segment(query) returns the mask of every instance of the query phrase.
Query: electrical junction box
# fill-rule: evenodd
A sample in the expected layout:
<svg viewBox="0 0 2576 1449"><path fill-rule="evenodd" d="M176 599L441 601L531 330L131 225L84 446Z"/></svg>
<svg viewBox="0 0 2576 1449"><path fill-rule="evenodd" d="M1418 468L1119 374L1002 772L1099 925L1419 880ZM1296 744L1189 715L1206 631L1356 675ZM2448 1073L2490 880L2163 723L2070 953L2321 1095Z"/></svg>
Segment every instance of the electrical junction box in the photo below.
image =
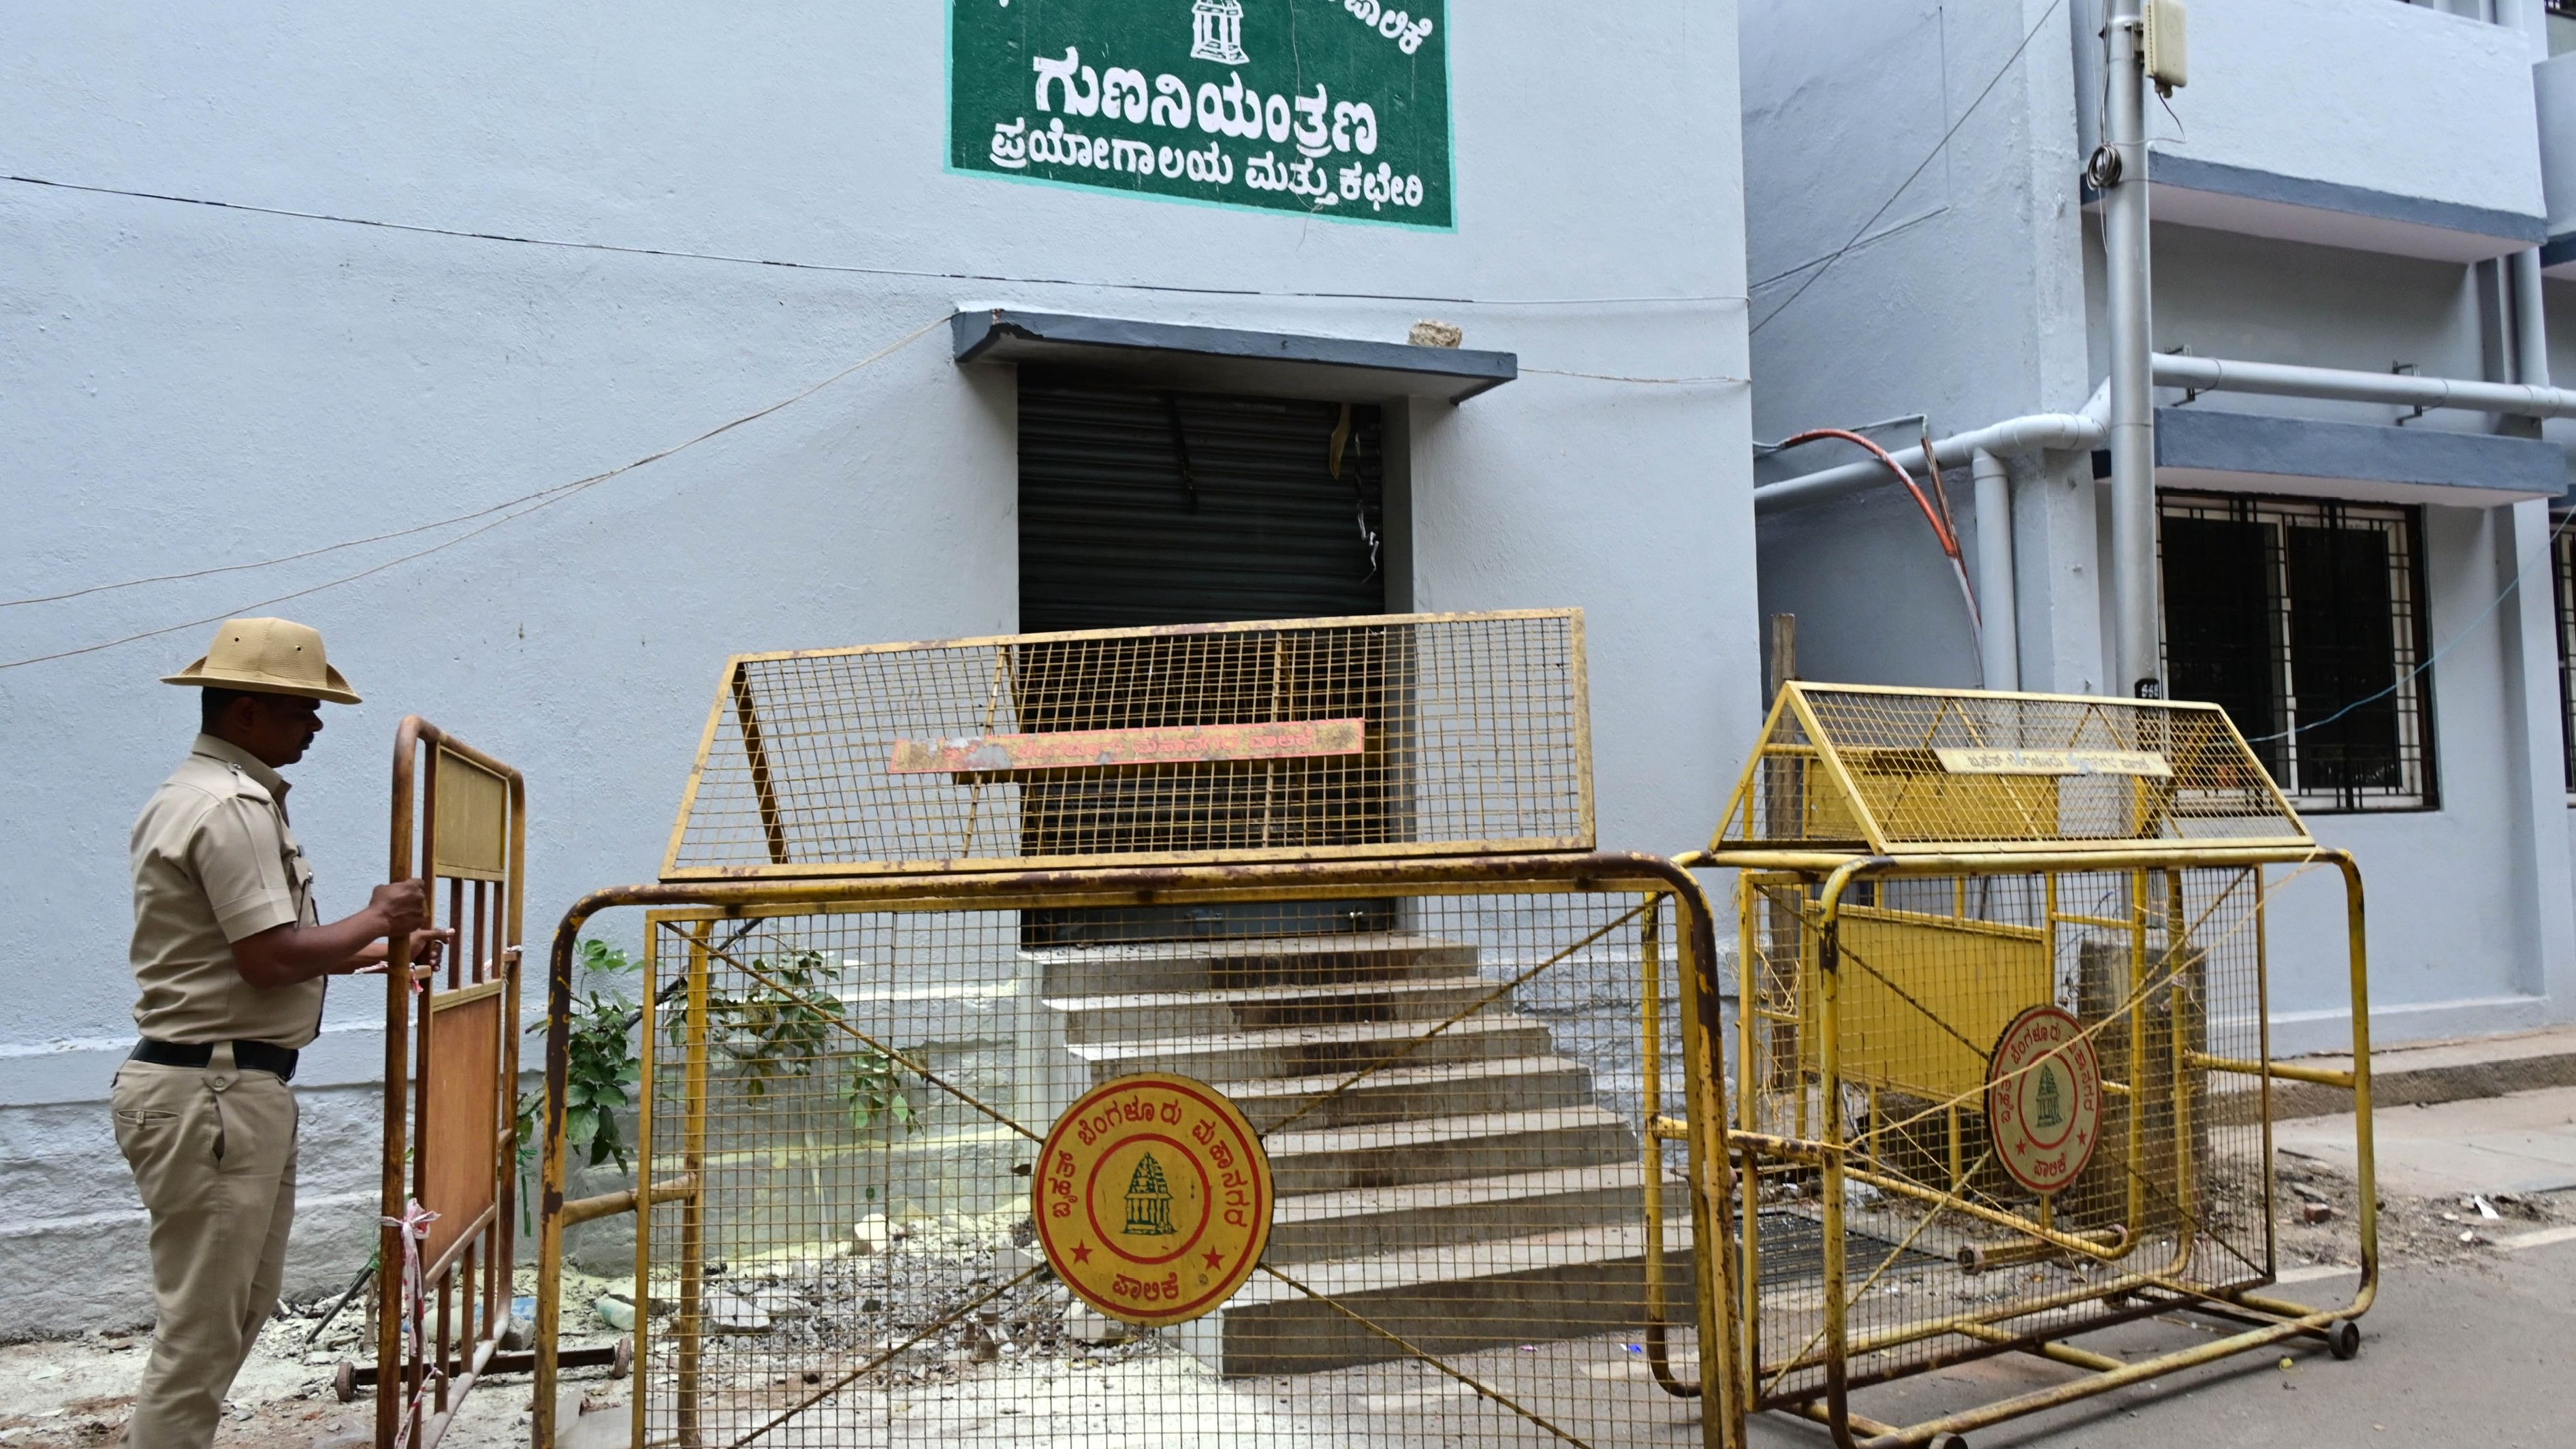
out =
<svg viewBox="0 0 2576 1449"><path fill-rule="evenodd" d="M2169 95L2173 90L2188 85L2187 14L2182 0L2147 0L2142 9L2142 46L2146 74L2161 94Z"/></svg>

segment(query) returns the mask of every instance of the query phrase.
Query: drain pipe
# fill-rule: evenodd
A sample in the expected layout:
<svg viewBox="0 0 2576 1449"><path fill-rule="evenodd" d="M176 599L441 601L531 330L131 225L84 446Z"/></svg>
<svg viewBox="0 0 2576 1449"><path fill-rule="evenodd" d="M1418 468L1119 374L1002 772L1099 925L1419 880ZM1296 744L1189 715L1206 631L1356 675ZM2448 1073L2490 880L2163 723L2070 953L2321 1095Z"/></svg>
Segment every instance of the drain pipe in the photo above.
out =
<svg viewBox="0 0 2576 1449"><path fill-rule="evenodd" d="M2004 458L1982 447L1972 452L1977 532L1979 543L1980 646L1983 687L1992 690L2012 691L2020 689L2018 669L2017 602L2008 471Z"/></svg>
<svg viewBox="0 0 2576 1449"><path fill-rule="evenodd" d="M2543 393L2553 392L2548 357L2540 255L2536 248L2515 253L2508 259L2514 311L2517 379L2524 388Z"/></svg>
<svg viewBox="0 0 2576 1449"><path fill-rule="evenodd" d="M2111 0L2106 34L2108 98L2104 141L2088 165L2088 178L2103 194L2109 364L2109 427L2114 679L2137 698L2163 697L2157 564L2147 149L2144 140L2145 77L2141 0Z"/></svg>
<svg viewBox="0 0 2576 1449"><path fill-rule="evenodd" d="M2501 383L2162 354L2152 358L2153 379L2159 386L2432 408L2446 408L2534 418L2576 418L2576 392L2546 386L2545 345L2537 358L2524 352L2525 382ZM2537 323L2528 331L2537 341L2542 335ZM2537 307L2538 287L2529 289Z"/></svg>
<svg viewBox="0 0 2576 1449"><path fill-rule="evenodd" d="M1980 449L2006 458L2044 450L2089 450L2100 447L2106 438L2104 393L2099 389L2080 412L2032 414L1935 440L1932 456L1943 466L1970 464ZM1757 513L1766 513L1882 486L1891 476L1885 466L1873 460L1846 464L1755 487L1754 502ZM1892 461L1910 473L1924 470L1924 451L1919 445L1891 452Z"/></svg>

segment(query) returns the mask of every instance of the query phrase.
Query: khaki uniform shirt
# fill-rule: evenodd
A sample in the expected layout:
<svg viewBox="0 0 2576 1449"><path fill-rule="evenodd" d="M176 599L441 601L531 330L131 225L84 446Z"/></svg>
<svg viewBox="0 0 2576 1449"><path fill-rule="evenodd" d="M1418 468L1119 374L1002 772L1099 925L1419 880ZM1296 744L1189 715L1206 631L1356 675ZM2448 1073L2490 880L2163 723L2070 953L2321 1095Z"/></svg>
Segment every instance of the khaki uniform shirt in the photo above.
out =
<svg viewBox="0 0 2576 1449"><path fill-rule="evenodd" d="M144 1036L186 1044L254 1040L300 1049L318 1034L325 989L323 979L263 990L240 976L231 951L231 943L288 923L316 924L311 868L285 817L286 781L257 758L226 741L201 733L186 760L149 800L134 826L130 846L135 922L129 959L140 991L133 1015Z"/></svg>

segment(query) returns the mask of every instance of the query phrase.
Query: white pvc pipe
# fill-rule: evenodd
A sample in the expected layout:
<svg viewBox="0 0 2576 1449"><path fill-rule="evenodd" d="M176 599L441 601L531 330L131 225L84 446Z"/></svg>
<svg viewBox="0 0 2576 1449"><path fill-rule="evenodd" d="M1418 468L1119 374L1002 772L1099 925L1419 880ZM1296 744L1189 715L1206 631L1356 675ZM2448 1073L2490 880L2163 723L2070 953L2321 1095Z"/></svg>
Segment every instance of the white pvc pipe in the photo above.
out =
<svg viewBox="0 0 2576 1449"><path fill-rule="evenodd" d="M1990 450L1978 449L1973 452L1981 623L1980 644L1983 687L2007 691L2018 690L2017 589L2014 559L2009 476L2005 460Z"/></svg>
<svg viewBox="0 0 2576 1449"><path fill-rule="evenodd" d="M2108 434L2102 417L2090 403L2084 413L2047 413L2016 418L1935 441L1934 458L1945 467L1968 463L1979 449L2007 456L2042 450L2090 449L2099 446ZM1893 480L1885 465L1872 458L1756 487L1753 494L1758 513L1864 490ZM1915 472L1923 469L1923 449L1918 445L1891 454L1899 466Z"/></svg>
<svg viewBox="0 0 2576 1449"><path fill-rule="evenodd" d="M2540 418L2576 417L2576 393L2543 385L2480 382L2467 380L2240 361L2159 353L2153 360L2154 381L2160 386L2385 404L2406 407L2446 408Z"/></svg>
<svg viewBox="0 0 2576 1449"><path fill-rule="evenodd" d="M2543 302L2541 259L2537 248L2514 253L2508 260L2514 312L2518 381L2526 386L2552 390L2548 356L2546 323Z"/></svg>
<svg viewBox="0 0 2576 1449"><path fill-rule="evenodd" d="M2545 333L2537 317L2523 317L2517 333L2533 340L2519 349L2524 375L2544 381L2509 384L2167 354L2153 357L2154 382L2164 387L2474 411L2543 418L2576 418L2576 392L2546 385ZM1937 440L1933 454L1945 466L1969 462L1979 448L2009 457L2045 449L2099 449L2107 439L2104 393L2099 390L2081 413L2037 413ZM1885 465L1866 459L1759 486L1753 492L1758 513L1864 490L1890 481ZM2540 288L2516 286L2516 309L2536 312ZM1918 445L1892 454L1900 466L1920 472L1923 452ZM2537 268L2516 258L2515 273Z"/></svg>

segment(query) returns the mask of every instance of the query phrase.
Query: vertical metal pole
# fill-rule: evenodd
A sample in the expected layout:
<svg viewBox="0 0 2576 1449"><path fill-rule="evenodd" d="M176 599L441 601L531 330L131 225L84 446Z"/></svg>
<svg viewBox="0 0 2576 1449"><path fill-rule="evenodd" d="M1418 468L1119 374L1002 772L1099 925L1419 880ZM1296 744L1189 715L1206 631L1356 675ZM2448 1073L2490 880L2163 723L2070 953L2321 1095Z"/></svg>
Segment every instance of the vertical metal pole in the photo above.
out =
<svg viewBox="0 0 2576 1449"><path fill-rule="evenodd" d="M679 1302L671 1332L675 1343L674 1388L675 1427L680 1444L693 1449L700 1443L701 1365L706 1204L710 1188L706 1166L709 1060L708 1016L712 960L706 945L714 923L702 920L694 925L688 960L687 1033L683 1103L683 1173L696 1187L683 1201L680 1227ZM638 1282L639 1318L649 1289Z"/></svg>
<svg viewBox="0 0 2576 1449"><path fill-rule="evenodd" d="M1823 1335L1827 1422L1838 1443L1850 1443L1848 1390L1849 1363L1846 1212L1847 1145L1841 1096L1838 924L1840 897L1851 867L1847 865L1828 881L1819 904L1817 1055L1820 1083L1822 1263Z"/></svg>
<svg viewBox="0 0 2576 1449"><path fill-rule="evenodd" d="M638 1129L636 1150L638 1194L635 1212L634 1280L640 1299L649 1300L653 1251L653 1201L651 1187L655 1179L655 1134L659 1062L655 1045L658 1022L654 1005L662 985L662 937L665 927L648 917L642 951L642 987L638 1011ZM644 1444L650 1394L651 1304L644 1301L634 1318L633 1340L635 1384L630 1403L630 1442Z"/></svg>
<svg viewBox="0 0 2576 1449"><path fill-rule="evenodd" d="M2147 148L2144 139L2145 76L2143 62L2141 0L2110 0L2107 40L2108 105L2103 143L2117 161L2117 174L2103 190L2103 225L2107 262L2112 533L2111 567L2117 680L2122 690L2138 697L2163 698L2157 563Z"/></svg>
<svg viewBox="0 0 2576 1449"><path fill-rule="evenodd" d="M2269 1016L2269 986L2265 871L2256 865L2239 878L2250 882L2253 889L2252 916L2256 988L2254 1016L2258 1035L2258 1061L2265 1071L2257 1081L2262 1142L2263 1186L2262 1215L2265 1231L2265 1268L2268 1274L2278 1272L2277 1163L2275 1155L2273 1081L2270 1071L2272 1060L2272 1039Z"/></svg>
<svg viewBox="0 0 2576 1449"><path fill-rule="evenodd" d="M387 1000L380 1215L389 1219L402 1215L410 1064L409 942L407 937L388 940ZM401 1228L379 1224L375 1335L377 1372L376 1443L391 1444L396 1430L396 1406L403 1401L402 1339L399 1321L402 1249ZM407 717L398 731L393 764L389 881L407 880L412 872L418 721Z"/></svg>
<svg viewBox="0 0 2576 1449"><path fill-rule="evenodd" d="M1759 1131L1763 1120L1760 1111L1762 1084L1755 1076L1756 1017L1770 1009L1765 983L1771 976L1766 952L1757 949L1756 911L1768 909L1766 893L1754 882L1751 872L1737 872L1738 929L1738 1099L1735 1116L1744 1131ZM1761 1163L1753 1148L1747 1147L1742 1154L1738 1316L1744 1383L1749 1391L1759 1367L1760 1311L1759 1287ZM1726 1140L1722 1131L1714 1138L1722 1147ZM1767 1030L1777 1032L1780 1024L1774 1019Z"/></svg>
<svg viewBox="0 0 2576 1449"><path fill-rule="evenodd" d="M1704 1449L1746 1449L1747 1388L1732 1307L1736 1293L1724 1230L1738 1188L1726 1163L1725 1100L1713 923L1702 896L1695 911L1683 897L1674 895L1677 965L1687 1099L1686 1159L1690 1176L1703 1398L1701 1439Z"/></svg>

